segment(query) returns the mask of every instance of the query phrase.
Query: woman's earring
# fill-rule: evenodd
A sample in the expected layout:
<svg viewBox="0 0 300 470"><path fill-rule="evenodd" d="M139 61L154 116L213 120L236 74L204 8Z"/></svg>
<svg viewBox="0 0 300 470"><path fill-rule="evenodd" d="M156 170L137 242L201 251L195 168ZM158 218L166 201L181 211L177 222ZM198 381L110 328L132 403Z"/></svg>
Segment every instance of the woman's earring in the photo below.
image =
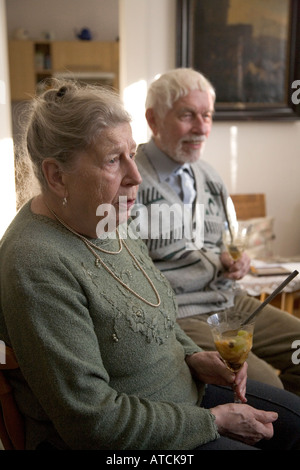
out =
<svg viewBox="0 0 300 470"><path fill-rule="evenodd" d="M67 198L65 197L64 196L62 204L65 208L67 204Z"/></svg>

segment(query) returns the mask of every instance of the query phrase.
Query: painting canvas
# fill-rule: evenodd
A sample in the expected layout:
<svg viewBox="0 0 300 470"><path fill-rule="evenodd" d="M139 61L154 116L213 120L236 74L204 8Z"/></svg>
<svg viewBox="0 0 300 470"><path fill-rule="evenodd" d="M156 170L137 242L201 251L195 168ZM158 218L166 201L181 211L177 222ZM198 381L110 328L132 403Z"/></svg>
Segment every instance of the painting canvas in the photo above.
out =
<svg viewBox="0 0 300 470"><path fill-rule="evenodd" d="M215 87L217 94L217 109L234 111L243 110L251 111L286 108L290 98L291 56L291 35L292 10L292 0L191 0L184 2L178 2L186 7L185 17L186 27L181 30L183 36L186 30L187 52L185 59L185 64L181 61L182 66L192 66L208 77Z"/></svg>

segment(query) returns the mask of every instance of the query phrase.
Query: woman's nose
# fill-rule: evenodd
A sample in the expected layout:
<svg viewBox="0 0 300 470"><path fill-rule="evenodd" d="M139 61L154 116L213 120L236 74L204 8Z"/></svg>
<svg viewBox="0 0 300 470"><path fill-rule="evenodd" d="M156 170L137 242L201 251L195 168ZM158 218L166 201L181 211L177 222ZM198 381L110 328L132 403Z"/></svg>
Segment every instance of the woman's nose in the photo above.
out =
<svg viewBox="0 0 300 470"><path fill-rule="evenodd" d="M142 178L137 167L135 160L131 159L130 158L127 162L126 171L125 177L124 178L126 182L126 184L137 185L141 184L142 180Z"/></svg>

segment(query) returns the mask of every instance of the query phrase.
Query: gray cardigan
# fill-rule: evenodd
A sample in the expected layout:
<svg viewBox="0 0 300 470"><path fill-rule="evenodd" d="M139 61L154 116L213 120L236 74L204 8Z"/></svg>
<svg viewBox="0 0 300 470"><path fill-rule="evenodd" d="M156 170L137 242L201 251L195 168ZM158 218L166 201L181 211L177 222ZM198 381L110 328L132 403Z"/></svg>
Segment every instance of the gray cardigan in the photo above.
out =
<svg viewBox="0 0 300 470"><path fill-rule="evenodd" d="M160 229L160 238L153 239L150 232L150 228L153 224L152 205L183 205L177 193L171 188L167 182L161 182L157 173L151 162L151 155L147 155L146 152L149 146L143 144L138 147L136 158L136 162L143 180L139 188L138 202L144 210L137 213L140 218L140 224L143 228L141 235L144 239L154 263L168 279L175 291L179 308L178 318L216 311L232 306L234 297L241 290L233 288L233 282L222 277L223 269L220 259L222 247L221 233L224 216L220 194L221 190L227 197L227 191L219 175L207 162L200 160L191 165L195 177L197 194L195 204L204 205L204 236L202 248L191 250L184 236L178 239L172 232L169 238ZM194 211L194 223L198 214ZM141 214L149 219L142 220Z"/></svg>

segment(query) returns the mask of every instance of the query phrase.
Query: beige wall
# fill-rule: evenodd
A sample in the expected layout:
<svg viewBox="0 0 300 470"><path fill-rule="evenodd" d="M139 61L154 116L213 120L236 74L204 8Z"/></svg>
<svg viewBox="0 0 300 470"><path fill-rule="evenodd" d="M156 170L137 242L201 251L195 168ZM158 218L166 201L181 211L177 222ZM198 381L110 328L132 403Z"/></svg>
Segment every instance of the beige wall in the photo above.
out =
<svg viewBox="0 0 300 470"><path fill-rule="evenodd" d="M71 40L75 39L75 32L84 27L89 27L95 40L114 41L118 35L118 0L24 0L5 0L8 22L7 26L9 39L13 36L16 30L20 28L24 28L32 39L40 39L45 31L51 31L55 36L55 40Z"/></svg>
<svg viewBox="0 0 300 470"><path fill-rule="evenodd" d="M266 194L268 215L274 216L276 237L274 249L278 255L285 256L300 255L300 119L296 122L248 122L215 122L203 157L216 168L222 176L231 193L262 192ZM175 19L175 0L120 0L120 9L121 35L121 46L123 50L121 71L124 89L133 83L143 79L148 85L155 75L175 66L175 51L174 47L176 30ZM137 113L137 120L141 126L142 112L140 109ZM131 73L126 73L127 66Z"/></svg>
<svg viewBox="0 0 300 470"><path fill-rule="evenodd" d="M5 4L4 0L0 0L0 239L15 213L15 196L14 173L14 160L11 121L10 90L9 89L8 70L7 49L7 44Z"/></svg>
<svg viewBox="0 0 300 470"><path fill-rule="evenodd" d="M205 159L218 169L225 181L230 191L235 193L262 192L266 194L267 202L267 214L275 217L275 227L276 239L274 243L274 250L282 256L300 255L300 121L285 123L260 122L242 123L215 123L205 154Z"/></svg>
<svg viewBox="0 0 300 470"><path fill-rule="evenodd" d="M259 122L241 123L237 122L215 123L206 150L204 158L219 170L231 192L266 192L268 214L275 216L276 221L275 228L277 236L274 249L282 256L300 255L300 186L299 182L300 168L300 121L285 123ZM138 142L146 139L149 134L144 120L143 101L147 87L157 74L175 66L175 36L176 32L175 19L176 0L119 0L118 11L114 0L85 0L84 4L85 14L93 22L92 18L105 18L105 8L108 4L112 5L106 12L115 36L115 19L111 15L112 11L118 16L121 53L121 86L129 108L134 113L134 132ZM44 8L43 22L46 16L50 30L54 28L59 8L65 5L75 5L80 0L54 0L50 2L46 0L6 0L10 5L10 15L12 4L18 12L30 3L40 4L45 2L52 11L52 16L47 15ZM75 8L69 8L68 22L79 11ZM36 10L36 14L30 16L40 28L42 24ZM79 26L82 22L73 20L74 26Z"/></svg>

